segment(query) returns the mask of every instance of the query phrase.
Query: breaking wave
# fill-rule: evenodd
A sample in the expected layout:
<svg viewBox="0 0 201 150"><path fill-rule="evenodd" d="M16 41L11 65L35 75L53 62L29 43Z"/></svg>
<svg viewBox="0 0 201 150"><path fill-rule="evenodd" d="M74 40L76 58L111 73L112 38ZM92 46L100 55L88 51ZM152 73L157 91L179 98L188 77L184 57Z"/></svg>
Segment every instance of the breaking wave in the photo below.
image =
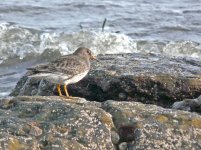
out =
<svg viewBox="0 0 201 150"><path fill-rule="evenodd" d="M35 29L28 28L20 26L10 23L0 23L0 63L4 62L4 61L9 59L16 58L22 59L29 56L34 57L42 54L45 50L50 49L58 51L63 55L65 54L72 53L77 47L81 46L85 46L89 48L96 54L101 54L124 53L130 53L134 52L139 53L159 53L163 55L172 56L188 57L201 58L201 44L191 41L144 41L140 41L134 40L127 36L123 34L102 32L86 31L82 31L71 33L58 32L46 31L42 31Z"/></svg>

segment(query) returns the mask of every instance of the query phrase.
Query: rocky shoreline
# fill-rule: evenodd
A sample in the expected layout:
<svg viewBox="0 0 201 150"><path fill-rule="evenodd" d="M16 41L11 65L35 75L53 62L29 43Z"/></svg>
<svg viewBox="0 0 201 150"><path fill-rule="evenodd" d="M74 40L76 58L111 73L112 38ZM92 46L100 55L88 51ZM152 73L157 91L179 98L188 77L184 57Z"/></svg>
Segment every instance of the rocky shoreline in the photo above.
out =
<svg viewBox="0 0 201 150"><path fill-rule="evenodd" d="M101 102L109 99L113 99L119 101L136 101L150 104L154 104L168 108L170 108L174 102L186 99L194 99L201 95L201 61L195 60L191 58L172 58L155 54L141 54L134 53L130 54L121 54L101 55L97 56L99 61L92 63L92 68L88 75L81 81L68 87L71 95L85 98L89 100ZM25 76L21 78L16 87L11 94L11 96L23 95L27 95L31 96L38 95L44 96L57 95L56 90L54 85L44 80L42 81L33 79L29 79L26 77L32 73L28 72Z"/></svg>
<svg viewBox="0 0 201 150"><path fill-rule="evenodd" d="M77 150L88 149L116 149L123 150L128 148L133 149L200 149L201 145L200 141L201 135L201 116L195 113L171 109L166 109L155 105L143 104L139 102L119 102L110 100L100 103L98 102L88 101L82 98L71 100L56 96L19 96L14 98L2 100L0 107L1 117L0 121L1 131L1 148L4 149L14 150L19 149L44 149L73 149Z"/></svg>
<svg viewBox="0 0 201 150"><path fill-rule="evenodd" d="M0 106L1 118L1 147L7 149L15 149L16 145L20 149L51 149L115 149L119 150L130 149L201 149L201 118L200 114L201 76L201 61L190 58L172 58L151 53L149 54L121 54L101 55L97 56L99 61L92 63L92 68L88 76L78 83L73 85L69 85L69 93L74 96L83 97L71 100L62 97L58 97L54 85L44 80L28 79L29 72L18 82L16 87L11 94L12 98L3 99ZM188 110L189 111L176 110L178 109Z"/></svg>

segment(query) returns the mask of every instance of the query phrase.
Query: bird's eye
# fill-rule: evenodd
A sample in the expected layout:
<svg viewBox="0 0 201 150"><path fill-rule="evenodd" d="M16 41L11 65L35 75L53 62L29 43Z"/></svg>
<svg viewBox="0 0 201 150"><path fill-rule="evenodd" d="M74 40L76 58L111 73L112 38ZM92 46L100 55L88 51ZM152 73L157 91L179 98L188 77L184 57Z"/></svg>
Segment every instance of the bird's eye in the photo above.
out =
<svg viewBox="0 0 201 150"><path fill-rule="evenodd" d="M91 53L88 49L87 52L90 56L91 54Z"/></svg>

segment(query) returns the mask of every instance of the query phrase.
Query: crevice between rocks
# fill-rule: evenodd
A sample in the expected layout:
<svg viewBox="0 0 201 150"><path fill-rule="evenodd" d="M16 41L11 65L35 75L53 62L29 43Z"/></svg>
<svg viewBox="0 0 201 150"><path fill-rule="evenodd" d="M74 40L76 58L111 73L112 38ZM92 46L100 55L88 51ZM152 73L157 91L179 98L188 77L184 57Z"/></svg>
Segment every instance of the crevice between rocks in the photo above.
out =
<svg viewBox="0 0 201 150"><path fill-rule="evenodd" d="M135 134L135 132L136 132L138 128L137 127L137 123L135 123L131 125L122 125L119 129L115 123L114 117L110 111L104 106L104 102L101 102L101 106L100 108L104 110L104 111L108 113L112 116L112 119L114 126L115 127L110 130L111 134L111 139L114 145L116 150L129 149L134 149L135 145L135 139L137 138Z"/></svg>

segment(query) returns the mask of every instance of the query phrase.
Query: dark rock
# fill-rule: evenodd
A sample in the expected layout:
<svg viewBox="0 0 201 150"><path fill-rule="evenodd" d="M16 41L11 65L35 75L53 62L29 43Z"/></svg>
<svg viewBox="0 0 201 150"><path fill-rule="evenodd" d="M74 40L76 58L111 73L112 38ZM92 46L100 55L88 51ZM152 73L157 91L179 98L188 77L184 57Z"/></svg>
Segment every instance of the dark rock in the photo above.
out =
<svg viewBox="0 0 201 150"><path fill-rule="evenodd" d="M172 107L172 108L177 109L189 111L193 112L197 112L201 114L201 96L197 97L199 98L193 99L184 99L184 100L179 102L175 102Z"/></svg>
<svg viewBox="0 0 201 150"><path fill-rule="evenodd" d="M92 68L88 76L78 83L77 84L69 85L69 92L71 95L83 97L89 100L104 101L108 99L114 99L120 101L139 101L145 103L150 103L159 105L165 107L171 107L175 101L180 101L186 98L193 98L198 97L201 93L201 61L196 60L192 59L182 58L172 58L154 54L114 54L110 55L102 55L98 56L99 62L92 63ZM44 80L41 82L37 80L33 79L27 80L26 76L30 73L27 73L18 83L16 87L11 94L11 95L15 96L20 95L56 95L55 87L52 83L48 83Z"/></svg>
<svg viewBox="0 0 201 150"><path fill-rule="evenodd" d="M121 126L119 129L119 134L121 138L121 140L119 141L124 142L131 142L135 140L135 134L134 133L136 128L134 127L136 126L128 125L123 125L125 126Z"/></svg>

